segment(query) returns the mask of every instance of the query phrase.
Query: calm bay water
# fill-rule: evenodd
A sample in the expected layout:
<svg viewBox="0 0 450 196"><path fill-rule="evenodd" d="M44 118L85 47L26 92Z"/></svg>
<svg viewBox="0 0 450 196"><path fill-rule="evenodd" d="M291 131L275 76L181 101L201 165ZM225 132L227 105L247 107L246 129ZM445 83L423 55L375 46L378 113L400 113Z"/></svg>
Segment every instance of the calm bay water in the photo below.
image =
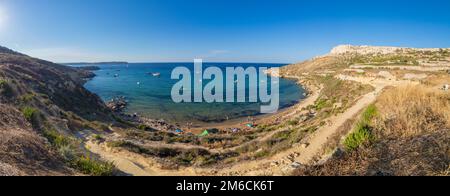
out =
<svg viewBox="0 0 450 196"><path fill-rule="evenodd" d="M184 66L193 70L193 63L138 63L134 64L103 64L95 65L102 69L94 72L97 76L85 84L85 87L92 92L100 96L105 102L117 96L124 96L129 101L129 105L126 111L128 113L136 113L150 118L159 119L164 119L171 122L220 122L229 119L258 115L260 110L260 103L173 103L171 96L171 92L172 86L179 81L170 79L172 70L176 67L180 66ZM297 85L295 81L283 79L280 79L280 108L288 107L293 105L303 98L304 89ZM217 66L224 70L227 67L246 67L250 66L259 67L279 67L283 65L279 64L259 64L237 63L203 63L204 69L210 66ZM161 77L155 77L148 73L161 73ZM203 80L204 84L208 83L208 80Z"/></svg>

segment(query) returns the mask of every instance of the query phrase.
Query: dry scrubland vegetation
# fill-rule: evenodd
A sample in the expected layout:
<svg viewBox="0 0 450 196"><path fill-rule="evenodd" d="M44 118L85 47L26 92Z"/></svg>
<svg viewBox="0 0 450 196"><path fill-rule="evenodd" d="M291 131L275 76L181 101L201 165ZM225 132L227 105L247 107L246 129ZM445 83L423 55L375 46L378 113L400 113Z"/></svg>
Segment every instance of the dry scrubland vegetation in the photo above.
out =
<svg viewBox="0 0 450 196"><path fill-rule="evenodd" d="M322 165L304 168L297 171L295 175L449 175L450 148L448 144L450 143L450 94L425 85L409 86L389 89L380 96L375 104L370 106L362 115L353 132L342 142L346 152L339 151L333 158Z"/></svg>
<svg viewBox="0 0 450 196"><path fill-rule="evenodd" d="M409 49L399 49L396 53L386 54L367 54L363 55L359 54L352 54L348 55L351 59L349 63L353 64L368 65L384 65L382 66L391 65L400 65L413 66L426 65L432 63L450 63L450 49L440 49L437 51L417 51Z"/></svg>

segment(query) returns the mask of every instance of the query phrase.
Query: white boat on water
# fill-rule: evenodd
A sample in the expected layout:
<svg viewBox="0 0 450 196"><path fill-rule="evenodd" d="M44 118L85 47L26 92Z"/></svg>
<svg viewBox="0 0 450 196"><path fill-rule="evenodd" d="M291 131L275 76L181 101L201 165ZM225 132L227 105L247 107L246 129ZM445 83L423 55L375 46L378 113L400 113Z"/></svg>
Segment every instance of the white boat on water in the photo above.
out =
<svg viewBox="0 0 450 196"><path fill-rule="evenodd" d="M148 74L153 76L156 77L160 77L161 75L162 74L158 72L152 73L154 72L149 72Z"/></svg>

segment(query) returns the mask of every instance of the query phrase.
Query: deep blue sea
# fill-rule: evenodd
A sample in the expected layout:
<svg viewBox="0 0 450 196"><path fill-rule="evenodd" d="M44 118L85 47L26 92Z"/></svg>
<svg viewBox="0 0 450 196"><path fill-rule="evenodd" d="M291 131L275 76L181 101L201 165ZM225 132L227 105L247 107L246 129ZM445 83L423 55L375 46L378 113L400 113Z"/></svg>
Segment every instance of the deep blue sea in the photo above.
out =
<svg viewBox="0 0 450 196"><path fill-rule="evenodd" d="M220 122L237 118L258 115L260 110L260 103L173 103L171 96L172 86L179 80L172 80L171 75L172 71L175 67L184 66L192 70L195 64L191 63L135 63L133 64L96 64L101 70L95 71L96 77L85 84L85 87L92 92L100 96L105 102L117 96L124 96L129 101L129 105L126 111L128 113L137 113L144 116L155 119L164 119L170 122L176 122L180 123L189 122ZM280 79L280 108L288 107L293 105L303 98L304 89L297 85L294 80ZM217 66L224 70L227 67L246 67L250 66L259 67L279 67L283 64L260 64L238 63L203 63L203 70L210 66ZM160 73L161 77L155 77L148 73ZM208 83L208 80L203 80L204 84Z"/></svg>

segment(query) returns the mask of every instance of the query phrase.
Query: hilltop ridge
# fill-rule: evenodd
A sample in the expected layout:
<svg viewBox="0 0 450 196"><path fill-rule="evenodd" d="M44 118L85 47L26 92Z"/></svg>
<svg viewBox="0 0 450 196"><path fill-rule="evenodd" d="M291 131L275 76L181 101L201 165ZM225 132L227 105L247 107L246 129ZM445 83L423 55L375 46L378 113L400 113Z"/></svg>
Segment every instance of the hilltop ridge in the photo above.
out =
<svg viewBox="0 0 450 196"><path fill-rule="evenodd" d="M373 46L363 45L359 46L353 45L340 45L335 47L334 47L329 54L332 55L353 54L367 55L370 54L390 54L406 52L414 51L421 52L437 52L443 49L444 48L419 48L399 47L377 46Z"/></svg>

